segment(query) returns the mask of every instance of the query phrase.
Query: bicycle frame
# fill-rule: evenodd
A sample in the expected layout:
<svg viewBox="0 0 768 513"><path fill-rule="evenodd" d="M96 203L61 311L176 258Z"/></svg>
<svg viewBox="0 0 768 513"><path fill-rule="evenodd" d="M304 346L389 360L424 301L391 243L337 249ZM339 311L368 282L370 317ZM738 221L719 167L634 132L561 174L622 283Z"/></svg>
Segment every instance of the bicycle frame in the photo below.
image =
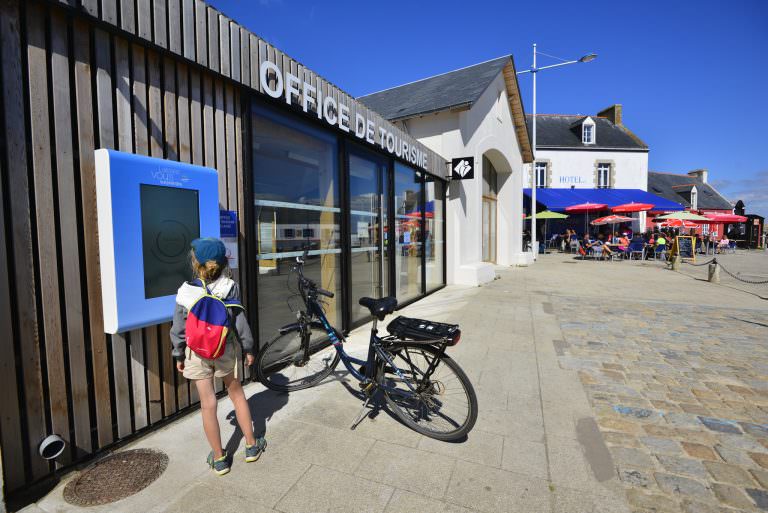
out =
<svg viewBox="0 0 768 513"><path fill-rule="evenodd" d="M336 331L330 324L321 306L317 300L311 297L305 297L305 301L310 315L315 317L320 321L346 369L356 380L364 382L373 382L376 370L376 356L382 359L392 368L395 373L413 393L417 392L390 358L386 355L381 346L382 339L377 336L377 327L378 319L374 319L369 344L367 360L363 360L353 357L347 353L343 347L343 340L339 338ZM379 383L378 386L390 392L402 394L403 390ZM364 366L365 374L360 373L354 366Z"/></svg>

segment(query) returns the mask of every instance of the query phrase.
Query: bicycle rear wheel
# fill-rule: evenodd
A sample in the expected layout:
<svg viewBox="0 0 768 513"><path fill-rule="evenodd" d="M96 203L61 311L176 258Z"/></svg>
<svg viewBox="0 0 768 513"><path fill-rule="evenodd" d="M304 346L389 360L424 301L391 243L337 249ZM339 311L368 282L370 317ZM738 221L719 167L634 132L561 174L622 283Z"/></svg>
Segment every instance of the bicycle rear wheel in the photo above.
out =
<svg viewBox="0 0 768 513"><path fill-rule="evenodd" d="M325 333L320 336L310 337L309 344L309 356L305 357L305 348L299 328L279 334L258 353L255 364L256 374L260 382L270 389L283 392L289 392L312 387L321 381L333 371L340 361L340 356Z"/></svg>
<svg viewBox="0 0 768 513"><path fill-rule="evenodd" d="M478 410L476 394L466 374L454 360L445 354L437 361L439 352L435 347L424 344L410 344L406 342L392 345L384 349L400 372L400 377L388 363L382 361L379 365L379 379L387 403L392 413L415 431L438 440L451 441L462 439L473 427L476 421ZM435 369L429 377L425 379L425 373L434 361Z"/></svg>

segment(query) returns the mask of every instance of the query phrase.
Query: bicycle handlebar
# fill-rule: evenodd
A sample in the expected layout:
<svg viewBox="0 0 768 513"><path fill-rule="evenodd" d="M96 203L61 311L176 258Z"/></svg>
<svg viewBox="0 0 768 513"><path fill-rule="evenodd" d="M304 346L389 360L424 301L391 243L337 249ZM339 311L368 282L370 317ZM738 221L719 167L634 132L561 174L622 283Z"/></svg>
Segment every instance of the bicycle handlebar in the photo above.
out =
<svg viewBox="0 0 768 513"><path fill-rule="evenodd" d="M303 272L303 266L305 263L310 249L305 249L302 256L296 258L297 265L296 268L299 274L299 282L300 286L308 288L313 292L320 295L330 298L334 298L334 293L321 288L311 279L304 277Z"/></svg>

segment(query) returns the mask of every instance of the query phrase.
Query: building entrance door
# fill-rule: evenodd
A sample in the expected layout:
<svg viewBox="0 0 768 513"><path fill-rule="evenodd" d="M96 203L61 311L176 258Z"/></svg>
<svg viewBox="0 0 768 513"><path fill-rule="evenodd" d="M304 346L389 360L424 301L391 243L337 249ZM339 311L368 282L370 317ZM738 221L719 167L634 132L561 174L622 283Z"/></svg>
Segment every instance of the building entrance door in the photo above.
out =
<svg viewBox="0 0 768 513"><path fill-rule="evenodd" d="M483 261L495 263L496 259L496 212L497 202L495 199L484 197L482 203L483 207L482 236L482 243Z"/></svg>
<svg viewBox="0 0 768 513"><path fill-rule="evenodd" d="M386 163L366 154L350 151L348 155L349 170L348 195L350 201L348 238L350 290L348 297L351 325L368 318L370 314L368 310L358 304L358 299L364 296L378 298L383 297L388 291L388 261L386 247L388 218L387 211L388 199L386 183Z"/></svg>
<svg viewBox="0 0 768 513"><path fill-rule="evenodd" d="M484 155L482 161L483 184L482 197L482 260L486 262L496 263L497 255L497 231L496 227L497 211L497 201L498 183L497 172L494 167L489 158Z"/></svg>

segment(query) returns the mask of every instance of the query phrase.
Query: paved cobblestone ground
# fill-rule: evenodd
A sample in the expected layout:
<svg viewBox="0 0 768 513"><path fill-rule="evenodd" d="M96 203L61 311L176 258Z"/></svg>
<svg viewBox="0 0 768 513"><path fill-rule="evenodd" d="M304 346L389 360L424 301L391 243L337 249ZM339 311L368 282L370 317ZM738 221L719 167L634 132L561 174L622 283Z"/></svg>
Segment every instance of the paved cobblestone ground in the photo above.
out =
<svg viewBox="0 0 768 513"><path fill-rule="evenodd" d="M666 511L697 511L692 505L697 501L751 510L768 502L768 348L766 342L768 327L764 313L686 305L646 304L627 301L603 301L578 304L562 298L553 301L559 317L567 320L559 324L566 340L560 361L563 368L576 370L587 392L621 479L630 491L629 498L636 506L653 506Z"/></svg>
<svg viewBox="0 0 768 513"><path fill-rule="evenodd" d="M679 302L615 299L607 295L585 299L561 296L551 298L565 339L558 349L561 367L576 371L585 389L631 506L638 512L723 512L768 510L768 318L765 311L707 306ZM734 254L727 264L751 275L763 272L767 258L740 259ZM699 293L716 296L719 287L710 284ZM658 273L672 273L659 268ZM604 268L612 274L616 269Z"/></svg>

